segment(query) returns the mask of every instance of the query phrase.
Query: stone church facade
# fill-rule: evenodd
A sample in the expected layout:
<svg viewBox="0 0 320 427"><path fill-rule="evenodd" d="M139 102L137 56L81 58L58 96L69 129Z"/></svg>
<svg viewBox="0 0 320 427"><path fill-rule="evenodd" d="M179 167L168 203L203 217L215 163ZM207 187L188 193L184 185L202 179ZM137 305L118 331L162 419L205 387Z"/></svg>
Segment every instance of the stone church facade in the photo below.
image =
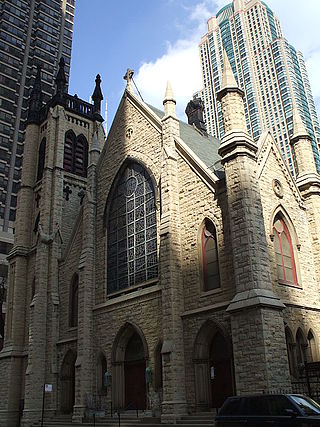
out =
<svg viewBox="0 0 320 427"><path fill-rule="evenodd" d="M168 83L162 112L142 102L132 91L130 70L126 73L127 85L106 142L100 114L101 92L98 75L92 105L67 94L62 60L56 80L57 93L46 106L42 106L39 69L31 97L25 146L22 182L19 194L14 248L9 255L8 311L4 347L0 355L0 425L16 426L20 416L25 427L40 419L44 384L52 384L52 392L45 394L46 416L72 412L74 421L83 420L90 406L148 409L165 423L174 422L186 413L204 411L219 407L227 395L292 389L292 383L298 380L305 362L319 361L320 201L320 180L315 167L310 139L296 109L293 126L292 149L295 154L298 179L292 178L270 133L265 131L257 146L247 133L242 96L226 57L221 95L225 132L222 142L206 135L203 129L180 122L176 117L174 96Z"/></svg>

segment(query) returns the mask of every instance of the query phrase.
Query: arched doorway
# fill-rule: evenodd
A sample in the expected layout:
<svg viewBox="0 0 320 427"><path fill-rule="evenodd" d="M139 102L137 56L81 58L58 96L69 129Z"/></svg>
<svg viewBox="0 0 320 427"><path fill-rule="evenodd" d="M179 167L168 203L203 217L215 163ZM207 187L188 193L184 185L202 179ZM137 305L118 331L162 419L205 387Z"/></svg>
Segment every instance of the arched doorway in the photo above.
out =
<svg viewBox="0 0 320 427"><path fill-rule="evenodd" d="M211 340L210 349L210 380L211 386L212 408L220 408L224 402L226 398L233 394L233 383L232 362L229 349L225 339L221 333L217 332Z"/></svg>
<svg viewBox="0 0 320 427"><path fill-rule="evenodd" d="M139 328L127 322L119 331L114 343L112 355L112 397L115 408L146 409L147 398L146 391L146 379L145 375L146 367L146 361L148 358L148 353L146 341L143 335Z"/></svg>
<svg viewBox="0 0 320 427"><path fill-rule="evenodd" d="M138 333L134 333L128 342L125 353L125 406L136 409L146 409L146 383L145 376L146 364L143 345L142 341Z"/></svg>
<svg viewBox="0 0 320 427"><path fill-rule="evenodd" d="M60 409L61 413L65 414L69 414L73 412L73 408L75 401L75 371L76 353L70 350L69 350L65 356L62 365L60 373Z"/></svg>
<svg viewBox="0 0 320 427"><path fill-rule="evenodd" d="M207 321L201 328L195 341L194 348L195 389L196 395L196 406L197 410L204 411L210 408L217 408L221 407L225 399L235 393L233 374L233 362L231 344L221 329L213 322Z"/></svg>

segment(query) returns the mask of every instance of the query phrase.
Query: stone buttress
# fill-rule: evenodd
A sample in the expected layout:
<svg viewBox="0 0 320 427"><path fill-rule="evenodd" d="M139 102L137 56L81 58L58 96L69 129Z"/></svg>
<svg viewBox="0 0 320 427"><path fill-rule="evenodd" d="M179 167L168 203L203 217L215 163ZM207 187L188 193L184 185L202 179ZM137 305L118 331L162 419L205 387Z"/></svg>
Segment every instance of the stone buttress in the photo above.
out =
<svg viewBox="0 0 320 427"><path fill-rule="evenodd" d="M227 56L224 51L224 70L219 98L222 108L225 132L219 151L224 165L230 221L233 260L235 276L236 293L227 310L231 317L236 386L237 394L287 389L291 388L286 351L284 327L282 312L284 306L272 291L268 253L259 186L256 175L256 159L257 147L247 132L243 102L243 94L237 85Z"/></svg>
<svg viewBox="0 0 320 427"><path fill-rule="evenodd" d="M177 162L177 154L175 146L175 137L179 137L179 122L176 116L175 107L175 102L170 84L168 83L164 103L165 114L162 120L163 136L161 177L161 202L162 208L160 230L160 277L162 292L163 322L163 344L162 349L163 371L163 384L162 421L166 423L172 422L186 413L186 405L184 371L183 328L181 316L183 309L183 293L180 224L178 177Z"/></svg>
<svg viewBox="0 0 320 427"><path fill-rule="evenodd" d="M315 266L315 273L317 278L317 282L320 283L320 196L320 177L316 168L312 146L312 140L305 128L300 115L296 106L294 104L293 113L293 135L291 138L291 142L294 151L296 162L297 185L305 202L307 208L306 212L308 220L310 235L312 239L312 247Z"/></svg>

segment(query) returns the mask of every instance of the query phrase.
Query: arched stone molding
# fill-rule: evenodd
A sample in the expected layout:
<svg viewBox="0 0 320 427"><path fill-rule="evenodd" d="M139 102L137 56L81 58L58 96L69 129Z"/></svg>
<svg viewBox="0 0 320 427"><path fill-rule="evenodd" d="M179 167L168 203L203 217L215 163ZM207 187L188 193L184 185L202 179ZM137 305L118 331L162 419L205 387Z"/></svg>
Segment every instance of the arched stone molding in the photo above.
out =
<svg viewBox="0 0 320 427"><path fill-rule="evenodd" d="M296 229L287 211L283 205L279 204L273 211L270 217L269 226L269 235L273 245L274 245L274 231L273 229L276 216L279 214L282 218L289 232L292 244L292 247L297 281L296 285L301 285L301 275L299 257L298 257L301 245L297 234ZM275 262L273 264L273 268L277 268ZM274 249L273 252L274 255Z"/></svg>
<svg viewBox="0 0 320 427"><path fill-rule="evenodd" d="M125 357L126 349L130 339L132 338L134 334L138 334L142 342L144 353L144 358L146 362L149 358L149 353L146 339L140 327L129 322L126 322L120 329L117 334L113 344L111 357L112 365L112 400L114 408L125 408Z"/></svg>
<svg viewBox="0 0 320 427"><path fill-rule="evenodd" d="M155 170L155 165L149 165L150 161L147 156L138 155L136 156L128 156L122 163L115 174L114 173L114 178L108 190L107 189L106 200L103 217L103 225L106 230L107 221L109 210L109 200L111 200L116 187L117 181L121 178L122 174L126 168L130 163L138 163L146 170L150 177L152 182L155 196L156 208L159 212L160 202L160 193L159 189L160 187L156 179L155 175L153 171Z"/></svg>
<svg viewBox="0 0 320 427"><path fill-rule="evenodd" d="M203 230L207 222L212 223L215 230L216 244L217 256L218 260L219 276L220 286L212 290L205 290L206 293L216 292L220 290L222 285L221 280L220 256L220 243L219 245L220 226L219 221L215 218L208 216L204 217L199 226L197 232L197 237L198 259L198 266L200 282L200 291L203 292L204 288L205 279L204 278L203 257L202 236Z"/></svg>
<svg viewBox="0 0 320 427"><path fill-rule="evenodd" d="M289 365L290 375L296 377L297 375L297 363L296 348L296 344L295 339L289 326L285 326L285 334L287 350L288 360Z"/></svg>
<svg viewBox="0 0 320 427"><path fill-rule="evenodd" d="M299 250L301 245L294 225L290 217L290 216L285 208L282 204L279 204L273 211L270 217L269 226L269 232L270 238L273 242L273 228L275 217L279 214L281 214L288 228L292 240L293 246Z"/></svg>
<svg viewBox="0 0 320 427"><path fill-rule="evenodd" d="M210 351L212 342L215 336L219 334L223 337L226 347L226 351L230 359L230 363L232 363L232 345L230 337L223 326L216 322L207 319L202 325L195 339L193 353L193 359L195 374L195 385L196 407L197 411L204 411L211 407L212 407L212 398L210 378Z"/></svg>
<svg viewBox="0 0 320 427"><path fill-rule="evenodd" d="M96 391L97 395L105 395L107 391L104 386L104 375L107 370L107 358L105 352L101 349L100 349L96 357Z"/></svg>
<svg viewBox="0 0 320 427"><path fill-rule="evenodd" d="M312 328L309 328L309 330L307 336L309 350L310 356L310 360L308 361L312 362L319 361L319 345L318 341L317 336L314 332Z"/></svg>

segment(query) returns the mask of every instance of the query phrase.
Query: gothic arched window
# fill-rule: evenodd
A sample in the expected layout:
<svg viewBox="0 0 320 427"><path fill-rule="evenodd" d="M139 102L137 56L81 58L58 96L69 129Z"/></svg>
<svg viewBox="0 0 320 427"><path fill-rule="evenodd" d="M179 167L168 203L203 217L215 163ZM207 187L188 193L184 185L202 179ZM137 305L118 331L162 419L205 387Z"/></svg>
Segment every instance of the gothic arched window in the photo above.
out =
<svg viewBox="0 0 320 427"><path fill-rule="evenodd" d="M70 295L70 311L69 326L72 327L76 327L78 324L78 294L79 278L78 274L74 274L74 275L71 282Z"/></svg>
<svg viewBox="0 0 320 427"><path fill-rule="evenodd" d="M73 131L70 130L65 133L64 156L64 170L80 176L87 177L88 153L88 144L86 138L82 134L76 137Z"/></svg>
<svg viewBox="0 0 320 427"><path fill-rule="evenodd" d="M293 247L291 237L288 228L281 215L277 215L274 222L273 227L274 244L276 260L277 267L278 277L279 282L290 284L297 284L297 276L294 255Z"/></svg>
<svg viewBox="0 0 320 427"><path fill-rule="evenodd" d="M38 160L37 177L37 181L38 181L42 178L43 174L44 167L45 161L46 143L46 138L43 138L40 144L38 154Z"/></svg>
<svg viewBox="0 0 320 427"><path fill-rule="evenodd" d="M155 196L152 181L146 170L139 163L130 163L116 180L111 193L111 199L108 203L107 246L107 293L112 293L157 277L158 273L157 260L157 237Z"/></svg>
<svg viewBox="0 0 320 427"><path fill-rule="evenodd" d="M216 289L220 287L220 279L219 268L218 255L217 244L216 231L214 226L212 222L206 219L205 224L203 228L201 238L202 260L203 284L203 289L206 291Z"/></svg>

